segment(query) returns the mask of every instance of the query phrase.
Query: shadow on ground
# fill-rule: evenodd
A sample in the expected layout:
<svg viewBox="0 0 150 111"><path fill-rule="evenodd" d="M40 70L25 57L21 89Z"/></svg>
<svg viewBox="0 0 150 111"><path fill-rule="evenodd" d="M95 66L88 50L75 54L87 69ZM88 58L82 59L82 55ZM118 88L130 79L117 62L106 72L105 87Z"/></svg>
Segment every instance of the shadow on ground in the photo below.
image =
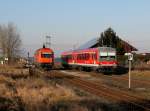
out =
<svg viewBox="0 0 150 111"><path fill-rule="evenodd" d="M0 97L0 111L25 111L24 108L24 106L20 98L18 97L10 98L12 99L8 98Z"/></svg>
<svg viewBox="0 0 150 111"><path fill-rule="evenodd" d="M100 102L99 100L82 100L84 101L76 102L66 102L62 101L56 104L51 107L51 111L144 111L144 109L142 108L137 107L131 104L122 102L120 103L116 103L112 104Z"/></svg>
<svg viewBox="0 0 150 111"><path fill-rule="evenodd" d="M128 73L128 68L120 66L119 66L113 71L108 72L110 71L106 72L108 71L105 72L102 72L103 74L108 75L123 75Z"/></svg>
<svg viewBox="0 0 150 111"><path fill-rule="evenodd" d="M109 103L107 102L103 102L103 100L97 99L86 99L74 101L64 100L58 102L54 102L50 104L49 103L48 101L44 101L36 104L28 103L30 104L24 104L19 97L15 97L10 99L6 98L0 97L0 111L144 111L144 109L140 107L136 106L132 105L134 104L122 102L118 103L114 103L110 101ZM148 106L150 101L146 101L144 102L135 102L138 104Z"/></svg>

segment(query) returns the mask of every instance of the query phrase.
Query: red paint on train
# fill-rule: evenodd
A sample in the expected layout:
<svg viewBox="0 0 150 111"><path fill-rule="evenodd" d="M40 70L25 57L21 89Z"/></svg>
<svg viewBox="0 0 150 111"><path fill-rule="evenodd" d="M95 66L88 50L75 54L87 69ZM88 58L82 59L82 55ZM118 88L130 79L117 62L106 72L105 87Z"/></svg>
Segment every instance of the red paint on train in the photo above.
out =
<svg viewBox="0 0 150 111"><path fill-rule="evenodd" d="M65 67L71 66L76 67L86 67L90 68L88 67L93 67L97 69L108 68L116 68L117 65L116 52L115 48L105 47L100 47L96 48L92 48L80 50L76 50L72 51L64 52L61 54L62 64Z"/></svg>

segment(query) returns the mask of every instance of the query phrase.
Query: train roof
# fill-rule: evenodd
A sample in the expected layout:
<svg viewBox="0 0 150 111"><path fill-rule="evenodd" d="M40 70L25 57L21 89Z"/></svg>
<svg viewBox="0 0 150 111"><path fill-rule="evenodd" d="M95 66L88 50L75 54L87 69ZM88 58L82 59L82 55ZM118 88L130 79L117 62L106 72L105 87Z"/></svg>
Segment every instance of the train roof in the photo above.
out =
<svg viewBox="0 0 150 111"><path fill-rule="evenodd" d="M36 52L43 51L48 51L52 52L54 51L50 48L40 48L36 50Z"/></svg>
<svg viewBox="0 0 150 111"><path fill-rule="evenodd" d="M100 51L103 51L107 50L112 51L116 51L116 48L108 47L98 47Z"/></svg>
<svg viewBox="0 0 150 111"><path fill-rule="evenodd" d="M66 55L74 53L78 53L82 51L86 52L87 51L93 51L98 49L96 48L91 48L87 49L80 49L69 51L63 52L62 55Z"/></svg>
<svg viewBox="0 0 150 111"><path fill-rule="evenodd" d="M95 48L91 48L85 49L80 49L69 51L63 52L62 55L68 55L74 53L87 52L92 51L96 51L98 49L101 51L106 51L107 50L112 51L116 51L116 49L111 47L99 47Z"/></svg>

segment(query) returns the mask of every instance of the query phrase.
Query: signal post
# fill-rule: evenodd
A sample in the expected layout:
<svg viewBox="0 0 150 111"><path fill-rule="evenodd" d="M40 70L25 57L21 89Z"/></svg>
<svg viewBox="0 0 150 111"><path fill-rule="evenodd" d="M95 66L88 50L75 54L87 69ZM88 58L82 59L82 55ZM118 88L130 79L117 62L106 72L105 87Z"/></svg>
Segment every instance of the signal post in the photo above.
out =
<svg viewBox="0 0 150 111"><path fill-rule="evenodd" d="M125 53L127 54L124 54L128 56L129 68L129 75L128 73L129 77L128 84L128 88L131 89L131 66L132 68L131 64L132 66L133 54L131 53Z"/></svg>

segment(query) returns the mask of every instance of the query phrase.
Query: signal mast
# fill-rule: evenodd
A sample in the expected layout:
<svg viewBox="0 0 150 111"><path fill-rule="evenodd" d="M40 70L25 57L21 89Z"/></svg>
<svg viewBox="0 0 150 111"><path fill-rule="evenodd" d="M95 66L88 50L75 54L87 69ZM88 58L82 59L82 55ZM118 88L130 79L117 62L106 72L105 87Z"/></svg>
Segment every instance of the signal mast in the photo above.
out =
<svg viewBox="0 0 150 111"><path fill-rule="evenodd" d="M46 43L45 44L47 48L50 48L51 46L51 36L46 36Z"/></svg>

